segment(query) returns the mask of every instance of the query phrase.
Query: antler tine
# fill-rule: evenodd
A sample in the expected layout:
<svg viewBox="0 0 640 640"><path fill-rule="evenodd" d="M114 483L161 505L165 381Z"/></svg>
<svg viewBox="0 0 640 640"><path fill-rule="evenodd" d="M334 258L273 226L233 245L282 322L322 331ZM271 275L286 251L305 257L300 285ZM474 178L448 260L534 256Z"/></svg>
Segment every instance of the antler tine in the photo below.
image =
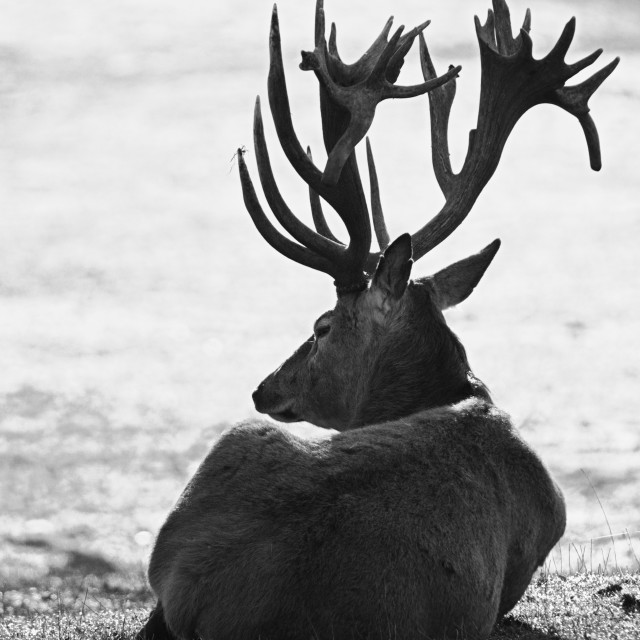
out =
<svg viewBox="0 0 640 640"><path fill-rule="evenodd" d="M558 40L552 49L544 59L551 61L555 61L559 63L563 62L566 55L575 35L576 21L575 17L572 17L566 24Z"/></svg>
<svg viewBox="0 0 640 640"><path fill-rule="evenodd" d="M504 55L513 55L517 50L517 42L514 40L511 27L510 12L505 0L493 0L493 9L495 17L496 45L499 52Z"/></svg>
<svg viewBox="0 0 640 640"><path fill-rule="evenodd" d="M271 111L282 148L291 164L305 182L315 187L320 186L322 177L321 173L306 155L296 135L292 121L281 51L279 24L276 5L273 6L270 34L270 65L268 79L268 94Z"/></svg>
<svg viewBox="0 0 640 640"><path fill-rule="evenodd" d="M313 163L301 146L293 127L282 58L278 17L277 10L274 4L270 35L270 57L271 61L268 79L268 93L271 110L279 140L287 158L302 179L337 210L339 215L348 217L348 206L342 206L344 191L336 188L329 188L322 182L322 174ZM343 218L348 229L350 225L348 220ZM361 199L364 203L364 194Z"/></svg>
<svg viewBox="0 0 640 640"><path fill-rule="evenodd" d="M599 171L602 165L598 132L594 122L589 113L588 100L604 81L610 75L620 62L620 58L616 57L615 59L580 84L562 88L556 92L555 104L577 117L582 127L587 144L590 161L590 165L593 170ZM602 50L598 50L578 63L571 65L572 71L577 68L576 73L593 62L600 54Z"/></svg>
<svg viewBox="0 0 640 640"><path fill-rule="evenodd" d="M386 45L388 36L390 32L393 22L393 17L390 17L387 21L381 32L363 55L355 63L349 64L345 64L340 57L337 48L337 36L335 23L332 23L331 28L328 49L329 54L328 61L329 70L334 80L344 85L351 85L356 83L361 79L366 76L371 65L372 61L376 60Z"/></svg>
<svg viewBox="0 0 640 640"><path fill-rule="evenodd" d="M384 76L386 79L386 73L390 62L396 53L399 53L401 49L400 40L404 31L404 25L400 25L386 44L386 45L382 50L377 60L374 61L373 67L369 76L380 77Z"/></svg>
<svg viewBox="0 0 640 640"><path fill-rule="evenodd" d="M452 172L448 156L447 129L449 115L455 89L454 85L444 85L429 93L432 137L432 154L435 173L447 201L440 212L413 236L415 261L451 234L468 214L476 199L495 171L507 139L520 117L533 106L544 103L555 104L578 118L588 145L591 168L600 169L600 156L597 130L589 114L588 99L618 64L617 58L580 85L564 86L569 79L595 61L599 55L598 51L571 65L563 61L575 33L575 18L568 22L557 42L548 55L539 60L533 58L531 38L528 33L532 19L528 11L518 37L513 38L509 11L505 0L495 0L483 26L476 16L475 20L481 58L481 91L477 128L470 133L468 150L462 168L457 175ZM421 58L425 80L436 74L425 43L421 38Z"/></svg>
<svg viewBox="0 0 640 640"><path fill-rule="evenodd" d="M459 64L458 66L450 66L446 73L433 79L420 84L407 86L390 86L385 97L394 98L404 98L417 97L435 89L458 77L462 68Z"/></svg>
<svg viewBox="0 0 640 640"><path fill-rule="evenodd" d="M482 39L487 45L497 50L497 43L495 37L495 23L494 14L492 10L488 8L486 21L484 25L481 24L478 16L474 16L474 22L478 39Z"/></svg>
<svg viewBox="0 0 640 640"><path fill-rule="evenodd" d="M577 62L570 65L568 65L570 70L572 74L576 74L590 65L602 55L604 49L598 49Z"/></svg>
<svg viewBox="0 0 640 640"><path fill-rule="evenodd" d="M443 193L446 197L451 190L453 173L450 160L448 137L448 129L450 113L456 90L456 83L455 79L430 93L430 100L429 98L432 148L432 162L436 178ZM420 57L423 76L429 79L436 77L436 73L425 39L421 33L420 38Z"/></svg>
<svg viewBox="0 0 640 640"><path fill-rule="evenodd" d="M531 12L529 8L527 8L525 13L525 17L521 29L528 34L530 32L531 28Z"/></svg>
<svg viewBox="0 0 640 640"><path fill-rule="evenodd" d="M302 148L293 128L282 59L277 9L274 5L270 34L270 65L268 81L269 102L279 140L288 160L310 189L326 200L334 208L345 224L350 240L346 247L331 237L315 232L297 219L285 204L275 184L269 161L259 108L255 117L255 140L260 176L268 201L280 223L305 246L280 242L282 236L275 231L262 211L247 185L245 202L257 227L272 245L288 257L333 275L339 291L360 288L366 284L365 266L370 260L371 229L368 210L354 155L349 159L336 186L326 186L322 180L322 175ZM309 252L317 257L311 260Z"/></svg>
<svg viewBox="0 0 640 640"><path fill-rule="evenodd" d="M243 156L243 149L238 149L237 153L240 178L245 206L259 232L268 243L279 252L290 259L305 266L333 275L331 262L325 258L314 253L305 247L299 245L281 234L271 223L265 214L259 202Z"/></svg>
<svg viewBox="0 0 640 640"><path fill-rule="evenodd" d="M345 86L355 84L367 76L371 71L372 66L387 46L387 40L394 18L390 17L379 35L366 52L355 63L345 64L340 57L337 47L336 23L332 23L329 40L327 66L331 76L338 83ZM397 79L404 62L404 58L410 49L416 36L420 33L432 22L428 20L401 36L398 49L394 54L388 66L386 77L389 82L394 83Z"/></svg>
<svg viewBox="0 0 640 640"><path fill-rule="evenodd" d="M321 201L319 196L312 187L309 187L309 195L312 217L316 230L325 237L338 243L343 245L334 235L328 225L322 209ZM312 155L310 147L307 147L307 156L313 161Z"/></svg>
<svg viewBox="0 0 640 640"><path fill-rule="evenodd" d="M371 209L373 224L377 241L381 251L384 251L390 243L390 237L387 230L381 203L378 179L369 138L367 136L366 141L367 158L371 190Z"/></svg>
<svg viewBox="0 0 640 640"><path fill-rule="evenodd" d="M402 36L397 50L392 57L387 68L386 77L387 81L391 83L396 83L407 54L413 46L416 36L421 35L431 21L427 20Z"/></svg>
<svg viewBox="0 0 640 640"><path fill-rule="evenodd" d="M326 44L324 40L325 36L325 23L324 0L317 0L315 12L314 35L314 42L316 47L323 46Z"/></svg>
<svg viewBox="0 0 640 640"><path fill-rule="evenodd" d="M264 130L260 106L260 100L258 96L255 103L254 116L254 143L260 180L268 203L276 218L280 223L296 240L309 249L334 261L339 260L344 250L344 246L310 229L294 215L284 201L279 191L272 171L264 134Z"/></svg>
<svg viewBox="0 0 640 640"><path fill-rule="evenodd" d="M388 79L396 79L404 57L416 36L425 28L427 22L412 30L403 40L402 33L403 27L399 28L384 46L378 39L370 49L376 48L376 56L367 56L366 63L357 62L359 75L351 74L350 80L353 84L345 85L343 76L338 80L332 75L339 60L337 56L330 56L323 37L319 37L314 52L302 52L301 69L314 71L324 91L333 105L329 109L345 111L349 116L342 134L325 141L329 157L323 173L323 182L330 186L337 184L344 166L356 146L366 134L373 120L377 103L388 98L407 98L423 94L447 82L457 75L461 67L452 68L444 75L414 86L397 86ZM331 36L332 48L335 50L335 36ZM345 70L343 65L337 71Z"/></svg>

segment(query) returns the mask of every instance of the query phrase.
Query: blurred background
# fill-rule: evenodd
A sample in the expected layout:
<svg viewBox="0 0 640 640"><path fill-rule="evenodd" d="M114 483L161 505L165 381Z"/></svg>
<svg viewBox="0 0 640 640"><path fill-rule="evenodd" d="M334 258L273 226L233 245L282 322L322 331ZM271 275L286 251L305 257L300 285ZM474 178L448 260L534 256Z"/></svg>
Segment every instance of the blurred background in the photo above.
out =
<svg viewBox="0 0 640 640"><path fill-rule="evenodd" d="M143 572L154 534L192 472L225 425L253 415L251 389L309 335L314 318L335 303L331 279L283 259L260 238L242 204L235 153L244 144L253 174L252 113L256 93L266 97L270 3L149 0L0 0L0 587L71 573ZM414 267L414 275L427 275L501 237L504 245L475 294L447 317L467 349L472 367L559 480L570 508L567 534L553 560L562 571L581 554L586 567L640 565L640 178L636 156L640 143L640 4L635 0L512 0L511 12L517 26L530 5L535 57L546 55L571 15L577 16L577 34L567 60L574 61L601 46L606 50L593 71L619 54L623 61L590 102L602 143L603 170L592 173L578 121L557 108L542 105L526 115L512 134L498 170L463 227ZM486 16L487 1L469 0L327 1L327 19L338 23L338 43L344 59L353 60L369 46L391 13L409 27L431 18L426 36L438 70L463 64L450 126L453 164L459 168L476 115L480 71L472 15ZM431 172L427 98L382 103L370 132L391 236L415 230L439 210L443 199ZM311 145L318 164L323 163L316 79L297 69L300 49L312 49L314 1L282 0L278 3L293 121L302 143ZM278 181L289 204L301 217L309 216L306 190L280 152L270 117L264 118ZM417 51L411 51L400 79L405 84L420 81Z"/></svg>

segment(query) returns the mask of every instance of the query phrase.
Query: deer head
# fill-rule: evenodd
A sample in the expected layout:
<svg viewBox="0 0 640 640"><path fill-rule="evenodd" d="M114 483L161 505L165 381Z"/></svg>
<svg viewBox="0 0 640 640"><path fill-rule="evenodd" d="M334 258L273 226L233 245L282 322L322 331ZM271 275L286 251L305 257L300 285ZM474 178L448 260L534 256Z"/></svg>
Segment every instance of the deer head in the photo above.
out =
<svg viewBox="0 0 640 640"><path fill-rule="evenodd" d="M273 10L270 37L269 101L279 140L290 163L308 185L315 231L299 220L286 205L275 183L265 140L259 97L254 112L254 140L259 176L267 200L275 216L294 240L287 238L274 227L261 208L241 152L239 166L245 204L258 230L271 245L288 258L333 276L338 296L336 307L316 320L313 335L254 391L255 408L281 421L303 420L341 430L394 418L487 392L470 371L463 347L446 325L441 311L464 300L477 284L499 247L497 240L477 254L452 265L430 277L410 281L411 265L450 235L462 223L497 167L507 139L520 117L536 104L551 103L576 116L583 129L593 170L601 167L597 130L589 114L588 100L619 62L617 58L579 85L564 86L569 79L598 59L601 49L571 65L564 61L575 31L575 19L569 20L551 53L539 60L532 57L529 10L518 35L513 38L509 11L504 0L495 0L484 25L475 18L482 68L478 126L470 133L467 153L461 170L454 174L448 157L448 124L459 67L451 67L444 75L437 76L422 33L428 21L404 35L402 26L389 38L391 19L365 54L351 66L343 63L337 52L335 24L326 43L323 0L317 0L314 51L302 53L301 69L314 71L319 81L323 136L328 158L323 172L314 165L309 148L305 153L293 129L282 61L277 10ZM373 119L377 103L387 98L406 98L429 94L433 169L446 200L442 209L417 232L401 236L390 245L382 210L377 176L369 139L366 146L370 180L371 216L380 251L371 251L372 234L369 211L357 165L355 146L363 139ZM407 53L418 37L424 84L406 87L395 84ZM322 212L321 199L333 207L345 224L350 242L342 243L332 233Z"/></svg>
<svg viewBox="0 0 640 640"><path fill-rule="evenodd" d="M387 248L374 274L369 287L363 291L341 295L334 309L321 315L315 322L313 336L299 347L285 363L263 381L253 395L256 409L286 423L303 419L319 426L343 430L411 414L421 409L452 403L478 393L486 394L482 384L471 375L463 347L445 323L442 311L464 300L472 291L499 248L499 241L495 241L479 253L454 264L432 276L411 281L412 251L410 235L403 234Z"/></svg>

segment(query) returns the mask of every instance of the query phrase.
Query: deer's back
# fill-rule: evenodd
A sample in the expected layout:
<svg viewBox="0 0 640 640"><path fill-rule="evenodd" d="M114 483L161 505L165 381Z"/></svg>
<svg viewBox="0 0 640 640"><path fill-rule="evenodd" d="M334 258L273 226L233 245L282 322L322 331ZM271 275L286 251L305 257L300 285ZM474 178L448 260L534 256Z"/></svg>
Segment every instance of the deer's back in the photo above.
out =
<svg viewBox="0 0 640 640"><path fill-rule="evenodd" d="M372 637L372 623L385 638L384 624L407 625L406 634L452 632L461 624L481 637L488 633L498 613L513 606L564 528L564 508L558 492L538 458L515 434L506 416L485 402L474 400L456 406L423 412L401 420L341 433L321 440L304 441L268 422L244 423L227 431L206 458L160 532L150 567L150 582L163 603L168 623L178 629L198 629L204 637L296 637L312 628L333 638L339 629L362 629L363 637Z"/></svg>

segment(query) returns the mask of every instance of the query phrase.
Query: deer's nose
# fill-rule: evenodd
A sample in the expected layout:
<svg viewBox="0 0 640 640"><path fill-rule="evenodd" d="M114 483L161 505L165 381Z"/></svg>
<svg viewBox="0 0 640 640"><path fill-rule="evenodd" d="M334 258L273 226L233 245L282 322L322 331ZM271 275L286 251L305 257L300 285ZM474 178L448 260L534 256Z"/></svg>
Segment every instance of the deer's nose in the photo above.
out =
<svg viewBox="0 0 640 640"><path fill-rule="evenodd" d="M261 398L263 394L264 384L260 383L257 388L253 391L252 395L252 399L254 403L254 405L259 411L258 407L260 403Z"/></svg>

